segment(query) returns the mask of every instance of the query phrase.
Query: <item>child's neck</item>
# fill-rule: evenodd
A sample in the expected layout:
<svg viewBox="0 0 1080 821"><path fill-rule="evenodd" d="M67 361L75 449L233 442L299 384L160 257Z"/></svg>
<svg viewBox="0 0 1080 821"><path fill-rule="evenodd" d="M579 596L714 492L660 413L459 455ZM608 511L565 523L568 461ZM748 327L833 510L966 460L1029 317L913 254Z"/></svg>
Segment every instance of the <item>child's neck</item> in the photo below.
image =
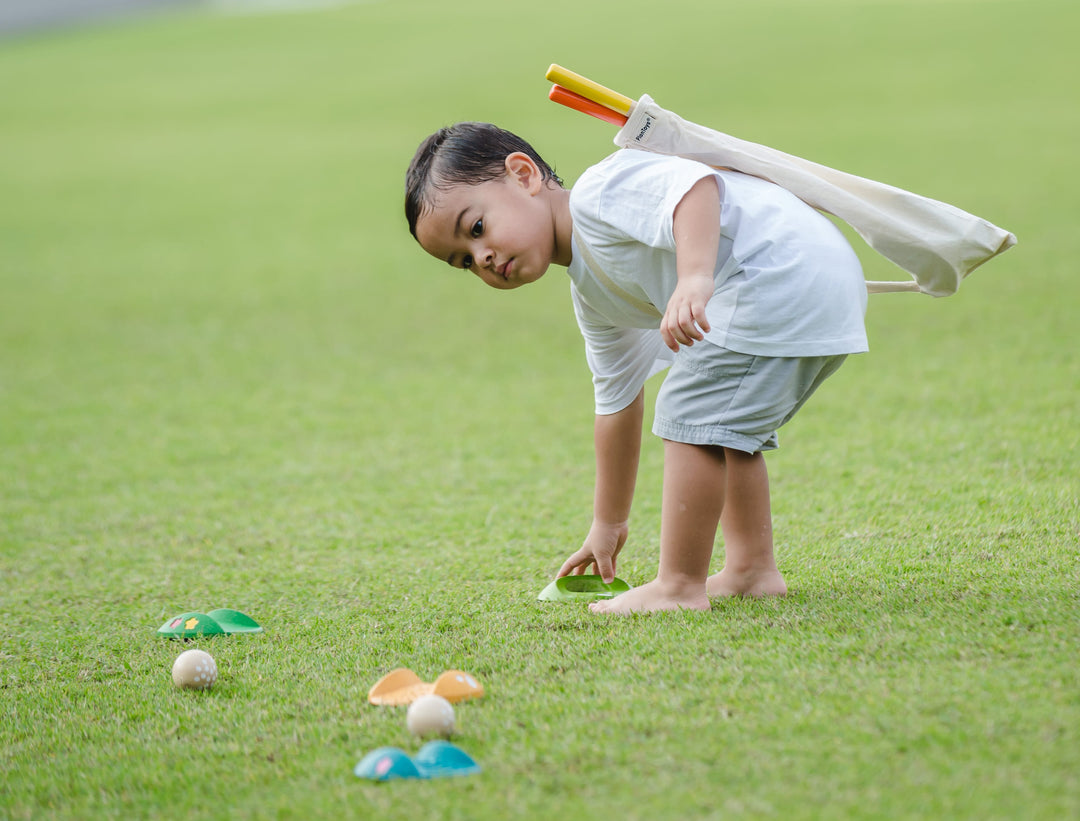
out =
<svg viewBox="0 0 1080 821"><path fill-rule="evenodd" d="M555 247L552 263L564 267L568 267L572 259L571 241L572 233L572 219L569 205L570 191L556 185L551 185L544 190L548 196L552 215L555 238Z"/></svg>

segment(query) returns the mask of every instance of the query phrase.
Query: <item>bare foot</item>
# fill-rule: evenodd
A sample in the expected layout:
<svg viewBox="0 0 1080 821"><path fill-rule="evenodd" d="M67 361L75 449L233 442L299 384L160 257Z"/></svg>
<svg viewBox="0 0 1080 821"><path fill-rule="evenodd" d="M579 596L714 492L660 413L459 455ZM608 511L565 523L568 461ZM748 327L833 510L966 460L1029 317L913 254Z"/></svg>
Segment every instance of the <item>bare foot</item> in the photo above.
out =
<svg viewBox="0 0 1080 821"><path fill-rule="evenodd" d="M591 612L598 613L624 615L637 612L648 612L683 609L708 610L710 606L705 589L699 585L692 588L673 588L664 585L657 579L644 585L634 588L611 599L598 601L589 605Z"/></svg>
<svg viewBox="0 0 1080 821"><path fill-rule="evenodd" d="M706 592L709 597L725 597L744 596L757 598L771 596L784 596L788 593L786 583L778 570L736 572L724 569L708 578L706 584Z"/></svg>

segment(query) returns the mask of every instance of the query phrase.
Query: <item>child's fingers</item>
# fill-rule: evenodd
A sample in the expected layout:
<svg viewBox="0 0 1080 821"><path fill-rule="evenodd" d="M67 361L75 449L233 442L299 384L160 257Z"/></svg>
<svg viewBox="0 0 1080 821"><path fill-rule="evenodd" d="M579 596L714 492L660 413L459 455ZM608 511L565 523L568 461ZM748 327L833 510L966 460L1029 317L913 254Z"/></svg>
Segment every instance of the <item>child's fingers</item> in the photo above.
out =
<svg viewBox="0 0 1080 821"><path fill-rule="evenodd" d="M666 347L675 352L677 352L679 347L678 343L666 328L661 328L661 336Z"/></svg>
<svg viewBox="0 0 1080 821"><path fill-rule="evenodd" d="M577 551L568 558L561 567L556 576L558 578L569 575L574 571L579 573L584 572L581 568L587 568L588 564L593 562L592 552L584 548Z"/></svg>
<svg viewBox="0 0 1080 821"><path fill-rule="evenodd" d="M678 310L673 318L666 314L662 321L660 330L663 339L668 348L677 351L679 345L691 345L696 341L704 340L704 334L711 329L702 309L697 315L688 306Z"/></svg>
<svg viewBox="0 0 1080 821"><path fill-rule="evenodd" d="M703 333L708 333L711 329L711 327L706 314L705 305L703 304L693 312L694 320Z"/></svg>
<svg viewBox="0 0 1080 821"><path fill-rule="evenodd" d="M660 332L665 345L670 349L677 352L679 345L672 332L669 320L669 315L665 314L661 321Z"/></svg>
<svg viewBox="0 0 1080 821"><path fill-rule="evenodd" d="M695 339L700 340L704 338L704 333L710 329L705 309L706 302L688 304L685 309L685 312L680 314L680 321L687 333Z"/></svg>
<svg viewBox="0 0 1080 821"><path fill-rule="evenodd" d="M614 557L602 556L598 556L596 562L596 568L598 573L605 583L610 583L614 578Z"/></svg>
<svg viewBox="0 0 1080 821"><path fill-rule="evenodd" d="M602 552L597 556L591 548L583 547L570 556L564 563L556 574L556 578L561 578L568 575L582 575L592 569L594 573L600 575L605 582L610 582L614 578L615 564L615 554L609 555Z"/></svg>
<svg viewBox="0 0 1080 821"><path fill-rule="evenodd" d="M704 334L691 314L681 327L688 338L697 341L704 338Z"/></svg>

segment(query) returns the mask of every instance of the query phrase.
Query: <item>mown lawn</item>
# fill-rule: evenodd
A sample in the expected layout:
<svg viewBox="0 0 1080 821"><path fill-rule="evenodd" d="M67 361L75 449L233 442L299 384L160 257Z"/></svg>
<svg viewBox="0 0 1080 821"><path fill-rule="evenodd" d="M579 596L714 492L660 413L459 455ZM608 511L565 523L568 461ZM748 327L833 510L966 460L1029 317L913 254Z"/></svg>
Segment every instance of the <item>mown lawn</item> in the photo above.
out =
<svg viewBox="0 0 1080 821"><path fill-rule="evenodd" d="M1080 816L1080 570L1078 253L1077 5L1065 2L698 2L678 0L646 15L613 3L516 5L362 2L304 13L222 14L211 9L0 41L0 816L15 818L1058 818ZM782 449L770 457L778 557L793 594L783 601L717 601L710 612L608 620L534 598L587 532L592 497L591 388L561 271L522 291L501 295L425 257L408 235L401 212L402 172L422 136L455 119L490 119L529 137L569 182L611 149L612 128L547 102L543 72L556 61L631 95L645 92L689 119L955 203L1016 232L1020 245L974 274L955 297L873 296L868 317L872 353L852 359L782 434ZM453 667L479 676L488 695L459 706L457 743L483 765L483 774L454 780L373 784L353 777L354 763L376 746L418 749L399 710L367 705L367 688L398 665L429 679ZM168 670L182 646L154 635L170 615L225 606L244 610L266 626L264 634L194 641L215 655L222 678L206 695L174 690ZM656 571L661 445L648 437L622 577L639 585ZM869 279L900 275L860 246Z"/></svg>

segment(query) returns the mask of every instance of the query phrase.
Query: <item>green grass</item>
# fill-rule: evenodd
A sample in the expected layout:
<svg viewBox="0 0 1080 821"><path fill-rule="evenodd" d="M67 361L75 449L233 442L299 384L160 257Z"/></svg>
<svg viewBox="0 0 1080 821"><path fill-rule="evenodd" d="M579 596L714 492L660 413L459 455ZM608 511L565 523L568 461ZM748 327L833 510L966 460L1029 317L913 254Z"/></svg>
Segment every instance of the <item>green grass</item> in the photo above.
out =
<svg viewBox="0 0 1080 821"><path fill-rule="evenodd" d="M1070 2L673 2L654 14L624 14L616 3L362 3L310 14L239 16L192 13L0 41L0 816L14 818L1049 818L1080 815L1080 519L1076 205L1080 7ZM556 61L632 95L647 92L685 117L958 204L1016 232L1020 245L974 274L954 299L874 296L868 316L872 353L851 360L782 434L783 449L770 457L778 554L793 594L787 600L716 602L711 612L608 620L533 599L588 528L591 493L591 389L561 272L517 293L497 294L426 258L409 237L401 214L401 174L421 137L453 119L489 119L526 134L569 181L611 149L610 127L547 103L543 72ZM459 743L485 767L479 777L380 786L355 779L351 767L375 746L415 748L400 711L368 706L366 689L396 665L429 677L456 666L480 676L489 695L458 707ZM226 605L263 621L266 634L196 642L215 655L223 677L208 695L176 692L168 671L180 647L153 634L169 615ZM622 576L636 585L653 576L659 523L660 444L648 437ZM871 280L898 273L859 247Z"/></svg>

